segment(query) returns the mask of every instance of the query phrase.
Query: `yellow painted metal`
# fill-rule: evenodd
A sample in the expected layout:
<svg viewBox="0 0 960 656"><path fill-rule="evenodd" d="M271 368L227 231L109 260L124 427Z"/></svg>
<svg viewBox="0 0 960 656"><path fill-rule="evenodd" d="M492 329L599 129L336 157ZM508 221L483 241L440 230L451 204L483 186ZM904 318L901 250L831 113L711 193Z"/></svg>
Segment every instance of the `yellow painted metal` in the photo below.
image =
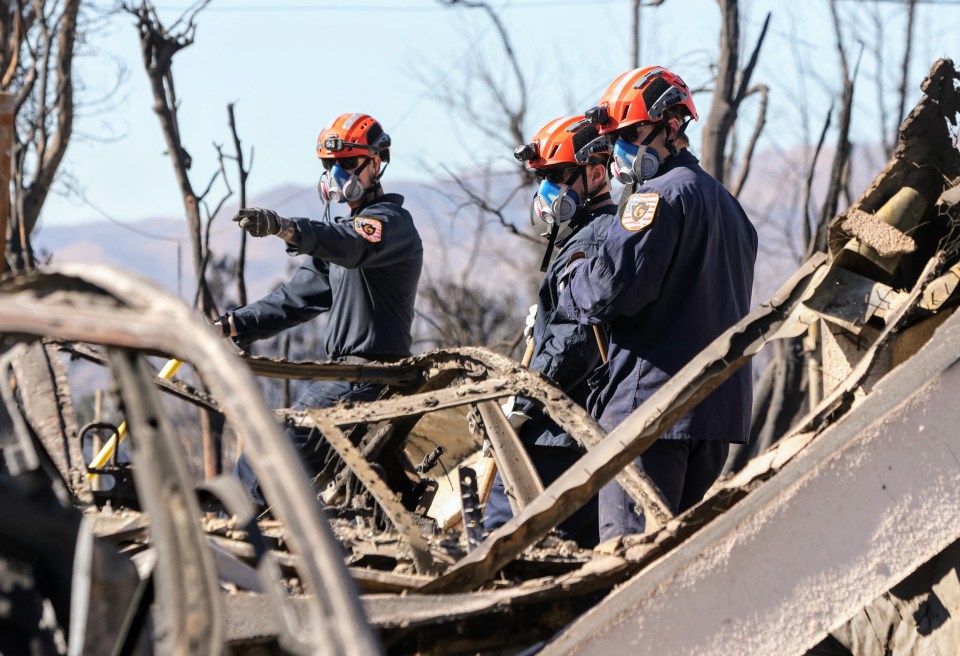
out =
<svg viewBox="0 0 960 656"><path fill-rule="evenodd" d="M126 424L124 420L120 425L117 430L90 463L88 468L98 468L104 466L110 459L119 445L125 439L126 433ZM158 374L158 377L162 379L169 379L175 375L182 365L182 361L175 359L169 359ZM98 476L92 473L87 473L88 479L93 480Z"/></svg>

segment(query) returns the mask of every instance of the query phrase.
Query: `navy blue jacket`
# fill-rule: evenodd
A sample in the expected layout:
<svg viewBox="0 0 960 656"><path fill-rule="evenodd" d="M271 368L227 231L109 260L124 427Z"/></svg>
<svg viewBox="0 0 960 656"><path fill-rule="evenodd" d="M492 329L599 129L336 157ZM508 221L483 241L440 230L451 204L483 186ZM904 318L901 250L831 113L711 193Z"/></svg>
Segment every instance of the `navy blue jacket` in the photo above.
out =
<svg viewBox="0 0 960 656"><path fill-rule="evenodd" d="M244 344L271 336L285 329L302 323L324 312L328 313L324 344L327 357L358 356L374 359L408 356L411 352L415 297L423 261L422 242L409 212L402 207L403 197L397 194L384 194L365 206L354 209L349 216L319 221L303 218L294 218L299 234L297 243L288 246L288 253L312 255L294 274L291 279L263 298L232 312L239 342Z"/></svg>
<svg viewBox="0 0 960 656"><path fill-rule="evenodd" d="M616 206L612 204L592 211L581 228L569 236L558 240L559 250L548 267L538 293L538 307L533 331L534 351L529 368L542 373L549 378L577 404L586 407L588 392L587 379L600 362L600 355L593 329L581 323L559 305L562 278L571 259L595 256L615 218ZM570 436L554 425L544 430L544 422L529 422L530 429L520 431L524 441L543 446L575 447L576 443ZM532 417L537 417L543 411L524 399L519 408ZM532 431L537 435L528 435Z"/></svg>
<svg viewBox="0 0 960 656"><path fill-rule="evenodd" d="M607 431L615 427L715 338L749 312L758 241L756 232L739 203L716 179L704 172L693 155L684 150L662 162L658 175L642 184L627 202L596 256L572 267L560 305L582 323L608 325L610 337L609 363L598 369L590 385L595 388L587 405ZM752 399L751 368L745 365L664 434L662 438L713 440L740 443L748 441Z"/></svg>

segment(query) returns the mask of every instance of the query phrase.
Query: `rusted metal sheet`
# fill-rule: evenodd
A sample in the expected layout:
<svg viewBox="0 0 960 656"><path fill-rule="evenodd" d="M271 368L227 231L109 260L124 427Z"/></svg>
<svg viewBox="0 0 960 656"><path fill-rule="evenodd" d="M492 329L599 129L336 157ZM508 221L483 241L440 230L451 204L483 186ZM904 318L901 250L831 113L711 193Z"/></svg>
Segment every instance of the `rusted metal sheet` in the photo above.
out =
<svg viewBox="0 0 960 656"><path fill-rule="evenodd" d="M801 654L890 587L960 536L960 435L955 428L960 420L960 407L955 401L960 385L960 367L952 366L960 357L960 317L954 316L939 329L934 340L884 380L856 407L818 436L775 476L603 602L540 653L548 654L591 653L615 650L641 654L732 654L755 653Z"/></svg>

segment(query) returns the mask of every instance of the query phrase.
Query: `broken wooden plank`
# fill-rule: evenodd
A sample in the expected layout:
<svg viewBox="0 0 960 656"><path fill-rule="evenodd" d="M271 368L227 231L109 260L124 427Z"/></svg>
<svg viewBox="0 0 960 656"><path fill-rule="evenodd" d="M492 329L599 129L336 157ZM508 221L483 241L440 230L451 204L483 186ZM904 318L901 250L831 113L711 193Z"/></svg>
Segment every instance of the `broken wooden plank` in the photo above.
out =
<svg viewBox="0 0 960 656"><path fill-rule="evenodd" d="M526 450L498 404L492 401L477 403L477 408L484 426L487 436L490 441L498 468L504 483L505 493L515 514L520 511L543 491L543 484Z"/></svg>
<svg viewBox="0 0 960 656"><path fill-rule="evenodd" d="M464 558L446 573L420 591L427 593L473 588L488 580L493 574L548 531L565 519L651 444L667 429L762 348L808 295L826 272L825 255L819 253L809 260L774 297L721 335L609 434L603 441L579 460L576 467L564 473L521 513L494 532L479 548Z"/></svg>
<svg viewBox="0 0 960 656"><path fill-rule="evenodd" d="M402 364L373 363L360 365L331 362L311 361L292 361L243 355L242 359L254 375L261 377L306 380L341 380L355 382L378 383L392 385L408 385L420 379L420 370Z"/></svg>
<svg viewBox="0 0 960 656"><path fill-rule="evenodd" d="M371 494L383 510L386 517L404 538L411 552L417 572L421 574L435 573L436 569L428 544L413 518L359 450L350 441L337 426L324 418L317 420L317 426L326 441L336 452L359 481Z"/></svg>

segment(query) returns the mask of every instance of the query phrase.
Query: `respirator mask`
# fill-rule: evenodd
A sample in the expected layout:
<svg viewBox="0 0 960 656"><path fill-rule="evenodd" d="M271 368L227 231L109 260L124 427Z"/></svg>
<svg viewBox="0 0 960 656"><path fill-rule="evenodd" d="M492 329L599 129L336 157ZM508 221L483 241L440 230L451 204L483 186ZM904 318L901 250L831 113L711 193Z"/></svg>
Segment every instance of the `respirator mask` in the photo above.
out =
<svg viewBox="0 0 960 656"><path fill-rule="evenodd" d="M336 159L328 165L328 160L323 161L325 171L322 175L318 184L318 191L322 200L328 203L340 203L358 201L366 191L358 175L368 166L371 160L365 157L363 164L358 167L357 163L358 157Z"/></svg>
<svg viewBox="0 0 960 656"><path fill-rule="evenodd" d="M541 220L549 224L561 224L570 220L576 213L581 201L577 193L572 190L569 185L570 180L564 183L558 183L550 179L544 179L540 183L533 200L533 212Z"/></svg>
<svg viewBox="0 0 960 656"><path fill-rule="evenodd" d="M610 172L616 180L625 185L643 182L655 176L660 166L660 159L657 151L649 146L662 128L662 123L658 123L656 127L649 133L639 145L631 143L632 140L624 139L624 135L617 139L614 145L610 168Z"/></svg>

